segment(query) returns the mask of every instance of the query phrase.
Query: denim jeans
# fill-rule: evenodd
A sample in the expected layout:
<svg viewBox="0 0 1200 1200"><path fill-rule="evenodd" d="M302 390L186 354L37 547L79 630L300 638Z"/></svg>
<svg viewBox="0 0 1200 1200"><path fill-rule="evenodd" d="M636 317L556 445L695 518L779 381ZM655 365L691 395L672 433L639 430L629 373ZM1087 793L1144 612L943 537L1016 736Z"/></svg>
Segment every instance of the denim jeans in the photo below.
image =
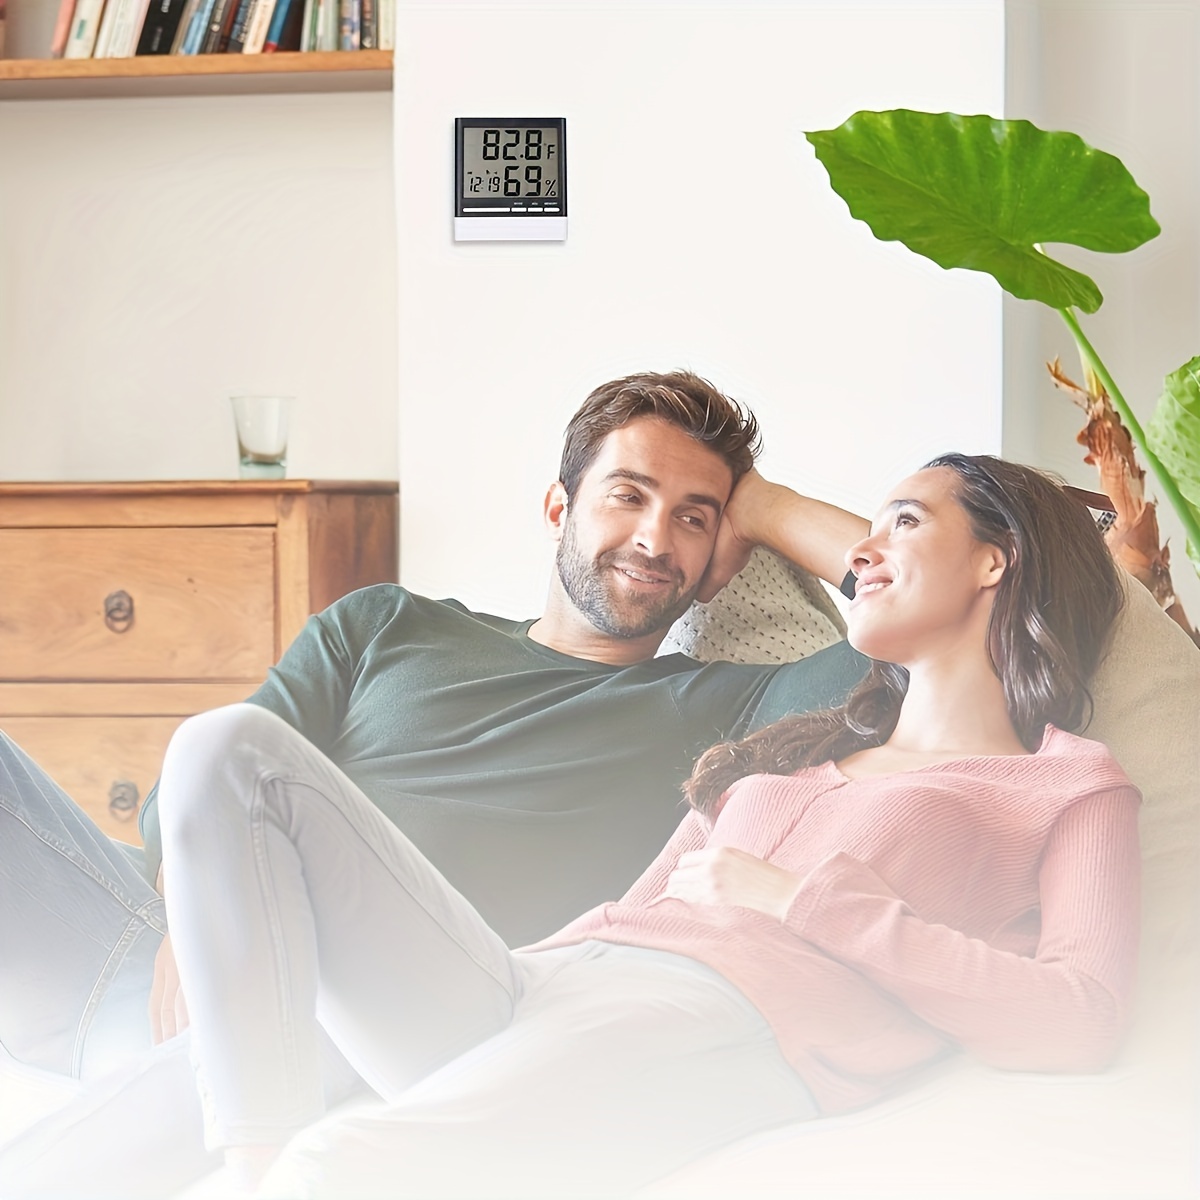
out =
<svg viewBox="0 0 1200 1200"><path fill-rule="evenodd" d="M12 740L0 732L0 1041L7 1059L17 1062L2 1085L18 1090L32 1077L43 1100L52 1079L61 1078L61 1105L24 1130L0 1150L0 1194L132 1198L139 1194L121 1184L119 1174L134 1162L159 1196L210 1168L185 1040L177 1039L152 1050L148 1010L154 958L166 927L163 900L143 877L140 849L110 840Z"/></svg>
<svg viewBox="0 0 1200 1200"><path fill-rule="evenodd" d="M150 1045L147 1007L155 954L166 926L163 901L141 874L138 849L111 841L12 740L0 732L0 1043L13 1058L30 1066L84 1080L101 1075Z"/></svg>

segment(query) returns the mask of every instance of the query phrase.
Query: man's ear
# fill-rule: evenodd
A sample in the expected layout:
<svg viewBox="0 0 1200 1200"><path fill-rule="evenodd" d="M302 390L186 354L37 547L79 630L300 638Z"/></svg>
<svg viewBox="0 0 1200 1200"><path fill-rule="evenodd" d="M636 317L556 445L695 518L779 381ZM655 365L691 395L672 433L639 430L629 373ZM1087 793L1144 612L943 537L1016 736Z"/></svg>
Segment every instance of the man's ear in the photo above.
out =
<svg viewBox="0 0 1200 1200"><path fill-rule="evenodd" d="M567 491L561 481L555 481L548 489L544 502L544 521L552 539L556 542L561 540L567 515L568 505Z"/></svg>

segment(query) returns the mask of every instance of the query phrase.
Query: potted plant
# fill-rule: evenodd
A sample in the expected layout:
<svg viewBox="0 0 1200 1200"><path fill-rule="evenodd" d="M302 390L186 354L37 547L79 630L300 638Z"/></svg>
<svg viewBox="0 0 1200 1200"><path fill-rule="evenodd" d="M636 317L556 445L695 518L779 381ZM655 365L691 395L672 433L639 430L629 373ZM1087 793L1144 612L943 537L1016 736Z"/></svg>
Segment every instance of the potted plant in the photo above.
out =
<svg viewBox="0 0 1200 1200"><path fill-rule="evenodd" d="M1145 194L1118 158L1093 148L1073 133L1043 131L1027 121L898 110L857 113L835 129L805 133L837 192L880 240L897 240L947 269L959 267L986 272L1014 297L1041 302L1060 312L1084 364L1086 387L1078 387L1053 363L1051 374L1088 412L1088 425L1081 437L1117 510L1117 521L1107 535L1119 560L1156 594L1164 608L1198 640L1174 596L1166 548L1160 547L1153 503L1146 500L1134 447L1150 465L1160 492L1177 513L1186 533L1189 555L1200 573L1200 357L1169 375L1153 416L1144 430L1082 328L1078 314L1096 312L1104 299L1093 280L1046 254L1046 243L1067 243L1107 253L1132 250L1160 233Z"/></svg>

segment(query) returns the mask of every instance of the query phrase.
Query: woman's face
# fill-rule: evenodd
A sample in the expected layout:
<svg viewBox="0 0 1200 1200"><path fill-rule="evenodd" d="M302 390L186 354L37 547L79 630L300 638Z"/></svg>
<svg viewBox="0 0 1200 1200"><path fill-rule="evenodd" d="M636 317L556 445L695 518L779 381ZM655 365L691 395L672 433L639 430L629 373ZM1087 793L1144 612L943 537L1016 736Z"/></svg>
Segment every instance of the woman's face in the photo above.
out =
<svg viewBox="0 0 1200 1200"><path fill-rule="evenodd" d="M948 466L922 470L895 487L875 518L869 535L849 550L846 562L858 579L847 619L849 642L871 658L910 666L929 658L985 649L987 621L995 589L1004 571L1004 556L998 548L975 539L969 519L956 497L957 475Z"/></svg>

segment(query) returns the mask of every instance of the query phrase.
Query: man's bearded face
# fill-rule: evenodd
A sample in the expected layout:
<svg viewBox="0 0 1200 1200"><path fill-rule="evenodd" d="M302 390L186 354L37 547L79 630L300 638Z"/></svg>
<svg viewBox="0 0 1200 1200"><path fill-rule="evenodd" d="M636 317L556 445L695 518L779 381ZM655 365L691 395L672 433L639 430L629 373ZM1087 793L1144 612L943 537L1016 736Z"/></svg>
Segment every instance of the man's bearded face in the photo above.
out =
<svg viewBox="0 0 1200 1200"><path fill-rule="evenodd" d="M604 550L592 558L580 547L575 516L572 512L567 517L555 559L559 578L570 600L592 625L609 636L631 639L641 638L667 628L689 608L700 585L698 579L688 588L683 572L668 561L668 556L649 558L632 549Z"/></svg>

